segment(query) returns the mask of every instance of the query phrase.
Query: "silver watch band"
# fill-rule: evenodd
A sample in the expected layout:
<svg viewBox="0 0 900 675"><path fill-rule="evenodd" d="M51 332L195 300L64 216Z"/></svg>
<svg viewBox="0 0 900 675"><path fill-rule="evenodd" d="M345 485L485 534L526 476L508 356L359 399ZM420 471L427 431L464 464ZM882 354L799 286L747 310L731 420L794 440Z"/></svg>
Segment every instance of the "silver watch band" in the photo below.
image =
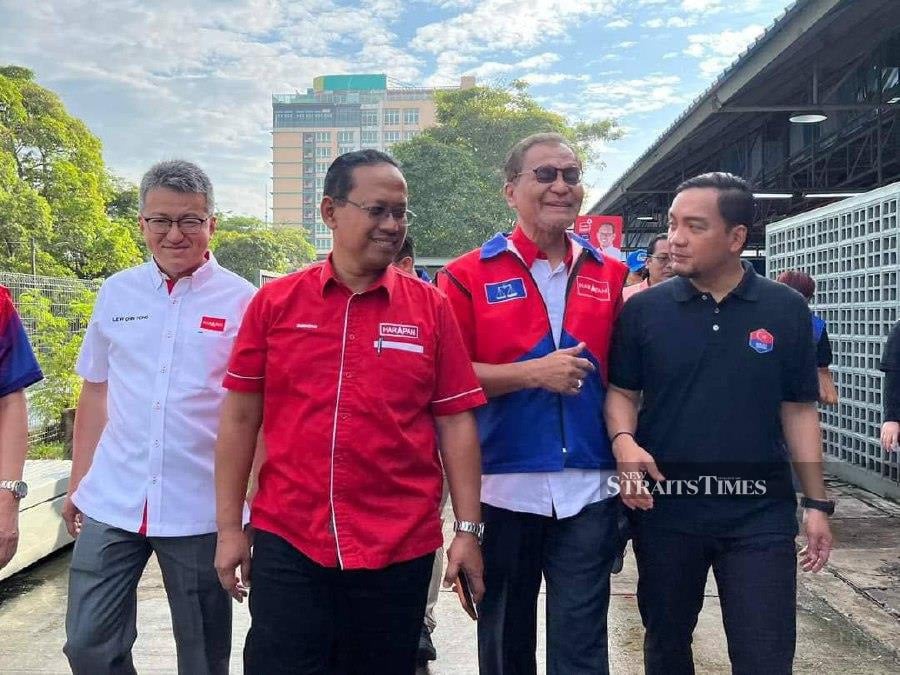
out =
<svg viewBox="0 0 900 675"><path fill-rule="evenodd" d="M479 543L480 544L483 538L484 523L478 523L470 521L455 521L454 526L454 532L462 532L474 535Z"/></svg>

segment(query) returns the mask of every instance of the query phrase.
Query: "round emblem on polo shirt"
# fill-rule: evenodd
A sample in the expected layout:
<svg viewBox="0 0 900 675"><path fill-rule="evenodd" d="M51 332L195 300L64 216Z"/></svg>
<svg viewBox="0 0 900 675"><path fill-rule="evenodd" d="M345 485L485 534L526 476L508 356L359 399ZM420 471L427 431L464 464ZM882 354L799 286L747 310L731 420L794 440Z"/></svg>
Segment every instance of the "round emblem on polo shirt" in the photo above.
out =
<svg viewBox="0 0 900 675"><path fill-rule="evenodd" d="M749 337L749 346L756 352L761 354L770 352L773 350L775 341L774 336L765 329L761 328L750 332Z"/></svg>

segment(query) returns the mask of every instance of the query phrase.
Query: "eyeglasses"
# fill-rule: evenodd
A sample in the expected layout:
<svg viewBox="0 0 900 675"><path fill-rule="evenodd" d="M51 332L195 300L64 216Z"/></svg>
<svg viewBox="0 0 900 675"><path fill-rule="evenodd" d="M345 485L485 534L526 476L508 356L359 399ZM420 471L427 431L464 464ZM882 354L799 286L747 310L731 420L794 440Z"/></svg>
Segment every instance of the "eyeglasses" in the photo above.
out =
<svg viewBox="0 0 900 675"><path fill-rule="evenodd" d="M658 255L649 255L646 257L656 260L663 265L667 265L670 261L670 256L665 254L660 254Z"/></svg>
<svg viewBox="0 0 900 675"><path fill-rule="evenodd" d="M401 224L407 224L416 216L413 212L403 207L398 207L390 208L378 205L372 206L365 206L344 198L343 201L360 209L368 212L369 216L374 222L379 223L386 219L390 215L395 221Z"/></svg>
<svg viewBox="0 0 900 675"><path fill-rule="evenodd" d="M183 234L193 234L198 232L201 228L210 218L200 218L193 216L185 217L178 219L173 219L162 217L152 217L148 218L142 216L150 231L155 234L167 234L173 225L177 225Z"/></svg>
<svg viewBox="0 0 900 675"><path fill-rule="evenodd" d="M578 185L581 181L581 169L577 167L558 168L550 165L542 165L529 170L535 174L536 182L546 184L555 182L557 178L558 174L562 173L563 181L569 185ZM516 177L521 176L528 170L517 173Z"/></svg>

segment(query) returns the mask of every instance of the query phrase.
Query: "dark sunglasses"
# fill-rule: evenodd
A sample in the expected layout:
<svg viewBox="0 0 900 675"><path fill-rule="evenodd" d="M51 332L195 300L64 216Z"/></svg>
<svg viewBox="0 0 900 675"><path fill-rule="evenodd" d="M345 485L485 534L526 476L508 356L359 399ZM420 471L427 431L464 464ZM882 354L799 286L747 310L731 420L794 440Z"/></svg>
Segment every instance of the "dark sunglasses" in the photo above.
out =
<svg viewBox="0 0 900 675"><path fill-rule="evenodd" d="M545 184L555 182L559 173L561 173L564 182L569 185L578 185L581 181L581 169L577 167L558 168L553 166L543 165L531 169L535 176L536 182ZM517 177L527 172L525 171L516 174Z"/></svg>

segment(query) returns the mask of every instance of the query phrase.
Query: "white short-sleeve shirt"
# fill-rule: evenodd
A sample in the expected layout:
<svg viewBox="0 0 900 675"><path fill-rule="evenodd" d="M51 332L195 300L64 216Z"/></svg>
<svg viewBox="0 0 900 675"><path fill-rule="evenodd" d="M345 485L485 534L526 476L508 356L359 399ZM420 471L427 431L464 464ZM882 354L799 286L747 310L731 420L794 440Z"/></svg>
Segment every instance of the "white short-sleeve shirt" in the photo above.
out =
<svg viewBox="0 0 900 675"><path fill-rule="evenodd" d="M93 519L134 533L140 530L146 505L146 535L151 536L185 536L215 532L214 450L218 428L220 408L226 392L221 383L242 316L255 291L254 285L218 265L211 252L207 261L192 276L179 279L169 294L164 276L154 261L114 274L101 286L76 366L76 372L88 382L108 382L107 410L109 416L89 469L72 497L76 507Z"/></svg>

